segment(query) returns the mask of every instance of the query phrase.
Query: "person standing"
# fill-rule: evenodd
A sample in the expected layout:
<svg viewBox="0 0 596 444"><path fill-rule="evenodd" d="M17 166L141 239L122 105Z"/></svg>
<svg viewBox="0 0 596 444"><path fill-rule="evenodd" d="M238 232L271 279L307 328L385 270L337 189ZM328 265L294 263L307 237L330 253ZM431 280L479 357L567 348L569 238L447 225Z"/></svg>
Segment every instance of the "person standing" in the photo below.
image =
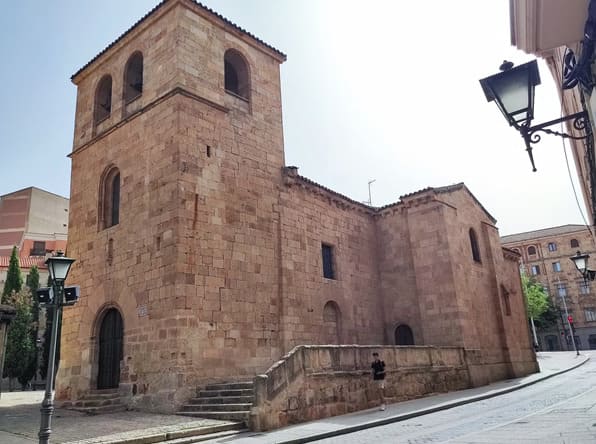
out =
<svg viewBox="0 0 596 444"><path fill-rule="evenodd" d="M385 411L385 401L384 397L385 385L385 365L384 361L380 360L378 352L373 352L373 361L371 366L374 384L376 385L381 404L380 410Z"/></svg>

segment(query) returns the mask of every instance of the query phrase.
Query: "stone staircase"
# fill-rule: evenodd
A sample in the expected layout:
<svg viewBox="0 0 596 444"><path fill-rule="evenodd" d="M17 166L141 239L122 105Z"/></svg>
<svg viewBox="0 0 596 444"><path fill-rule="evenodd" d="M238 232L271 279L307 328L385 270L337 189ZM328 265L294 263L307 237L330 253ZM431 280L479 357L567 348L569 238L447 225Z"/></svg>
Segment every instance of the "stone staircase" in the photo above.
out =
<svg viewBox="0 0 596 444"><path fill-rule="evenodd" d="M177 414L188 416L221 420L236 421L243 422L248 425L250 410L254 400L253 381L247 381L245 382L235 382L211 384L206 386L203 390L199 390L196 397L189 400Z"/></svg>
<svg viewBox="0 0 596 444"><path fill-rule="evenodd" d="M99 390L91 390L79 400L73 401L66 401L61 404L62 409L63 408L80 411L90 414L112 413L126 410L126 407L121 402L118 389L103 389Z"/></svg>

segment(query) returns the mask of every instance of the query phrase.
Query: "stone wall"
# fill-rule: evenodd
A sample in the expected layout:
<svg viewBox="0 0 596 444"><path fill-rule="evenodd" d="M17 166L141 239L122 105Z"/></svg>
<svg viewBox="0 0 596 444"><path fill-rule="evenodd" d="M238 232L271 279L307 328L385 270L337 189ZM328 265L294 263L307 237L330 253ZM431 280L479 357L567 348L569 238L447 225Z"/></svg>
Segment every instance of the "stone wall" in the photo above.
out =
<svg viewBox="0 0 596 444"><path fill-rule="evenodd" d="M57 381L57 399L76 399L97 386L99 330L106 310L117 309L123 320L123 348L119 389L128 405L146 410L171 411L188 398L199 382L234 377L251 377L264 370L283 353L279 340L279 213L278 198L283 162L283 151L279 65L281 58L238 32L229 33L229 27L190 1L169 1L110 48L101 58L73 78L77 86L77 110L72 161L69 254L77 259L68 280L81 286L81 301L65 310L62 334L62 359ZM243 54L250 72L251 90L248 101L224 90L224 52L231 47ZM120 172L120 216L118 224L107 228L101 225L101 175L114 165ZM143 90L131 112L122 99L124 66L134 51L143 52ZM112 76L112 109L109 117L94 127L92 113L96 85L106 73Z"/></svg>
<svg viewBox="0 0 596 444"><path fill-rule="evenodd" d="M372 380L371 372L372 352L377 351L386 365L386 401L392 403L420 397L430 394L470 388L470 380L463 348L417 346L409 347L341 345L337 346L298 346L269 369L266 373L255 378L255 403L251 413L251 430L268 430L288 425L347 413L373 407L379 404L378 392Z"/></svg>
<svg viewBox="0 0 596 444"><path fill-rule="evenodd" d="M286 186L280 197L281 224L280 237L283 306L281 312L281 325L285 352L300 344L320 344L383 343L383 304L379 297L379 288L376 232L372 211L366 206L352 202L323 189L314 187L293 175L291 168L286 168ZM330 246L333 253L333 278L324 278L322 260L322 243Z"/></svg>
<svg viewBox="0 0 596 444"><path fill-rule="evenodd" d="M445 224L450 244L450 253L459 314L458 318L462 328L462 345L469 350L474 350L482 355L478 358L482 363L482 372L472 375L473 385L480 385L505 378L521 376L538 370L526 318L525 301L521 287L517 258L502 250L496 222L476 200L468 190L458 193L441 193L438 197L444 203L445 213ZM469 232L470 228L476 232L480 254L480 262L473 261Z"/></svg>

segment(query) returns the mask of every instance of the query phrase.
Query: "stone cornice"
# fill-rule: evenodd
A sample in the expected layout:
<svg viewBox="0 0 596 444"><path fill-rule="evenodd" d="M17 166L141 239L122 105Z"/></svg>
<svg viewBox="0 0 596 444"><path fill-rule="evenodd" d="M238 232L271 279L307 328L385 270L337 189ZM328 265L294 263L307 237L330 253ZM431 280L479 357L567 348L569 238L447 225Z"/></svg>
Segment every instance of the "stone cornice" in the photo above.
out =
<svg viewBox="0 0 596 444"><path fill-rule="evenodd" d="M376 212L376 208L367 205L353 200L343 195L321 185L305 177L298 175L296 167L289 166L283 168L284 184L289 187L298 187L306 190L314 194L329 200L329 202L341 209L348 209L360 211L368 215L373 216Z"/></svg>
<svg viewBox="0 0 596 444"><path fill-rule="evenodd" d="M229 108L203 97L195 94L181 87L176 87L169 92L164 94L125 118L121 120L87 142L73 149L73 151L66 156L70 157L84 150L95 143L129 122L135 119L161 103L177 95L181 95L209 106L224 113L229 113Z"/></svg>

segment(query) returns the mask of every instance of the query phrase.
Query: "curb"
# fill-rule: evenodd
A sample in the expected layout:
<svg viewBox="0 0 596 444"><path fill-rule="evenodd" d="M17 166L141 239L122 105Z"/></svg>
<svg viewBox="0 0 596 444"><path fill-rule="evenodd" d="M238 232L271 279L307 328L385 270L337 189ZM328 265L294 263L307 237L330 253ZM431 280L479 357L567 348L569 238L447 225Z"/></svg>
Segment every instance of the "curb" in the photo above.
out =
<svg viewBox="0 0 596 444"><path fill-rule="evenodd" d="M540 378L511 387L506 388L487 394L474 396L424 409L397 415L390 417L371 421L340 429L316 434L301 438L292 439L285 441L280 441L276 444L301 444L323 439L342 435L406 420L413 418L446 410L463 405L487 399L509 393L535 384L572 370L584 364L590 360L589 356L582 355L584 360L568 368L553 373Z"/></svg>
<svg viewBox="0 0 596 444"><path fill-rule="evenodd" d="M176 440L184 438L197 437L218 433L233 431L238 432L245 430L245 426L241 423L236 424L228 424L188 428L184 428L179 430L161 431L157 431L152 433L150 428L145 435L141 434L130 436L122 436L127 434L132 434L135 432L123 432L121 436L115 435L92 438L74 441L70 441L63 444L149 444L160 443L166 441Z"/></svg>

